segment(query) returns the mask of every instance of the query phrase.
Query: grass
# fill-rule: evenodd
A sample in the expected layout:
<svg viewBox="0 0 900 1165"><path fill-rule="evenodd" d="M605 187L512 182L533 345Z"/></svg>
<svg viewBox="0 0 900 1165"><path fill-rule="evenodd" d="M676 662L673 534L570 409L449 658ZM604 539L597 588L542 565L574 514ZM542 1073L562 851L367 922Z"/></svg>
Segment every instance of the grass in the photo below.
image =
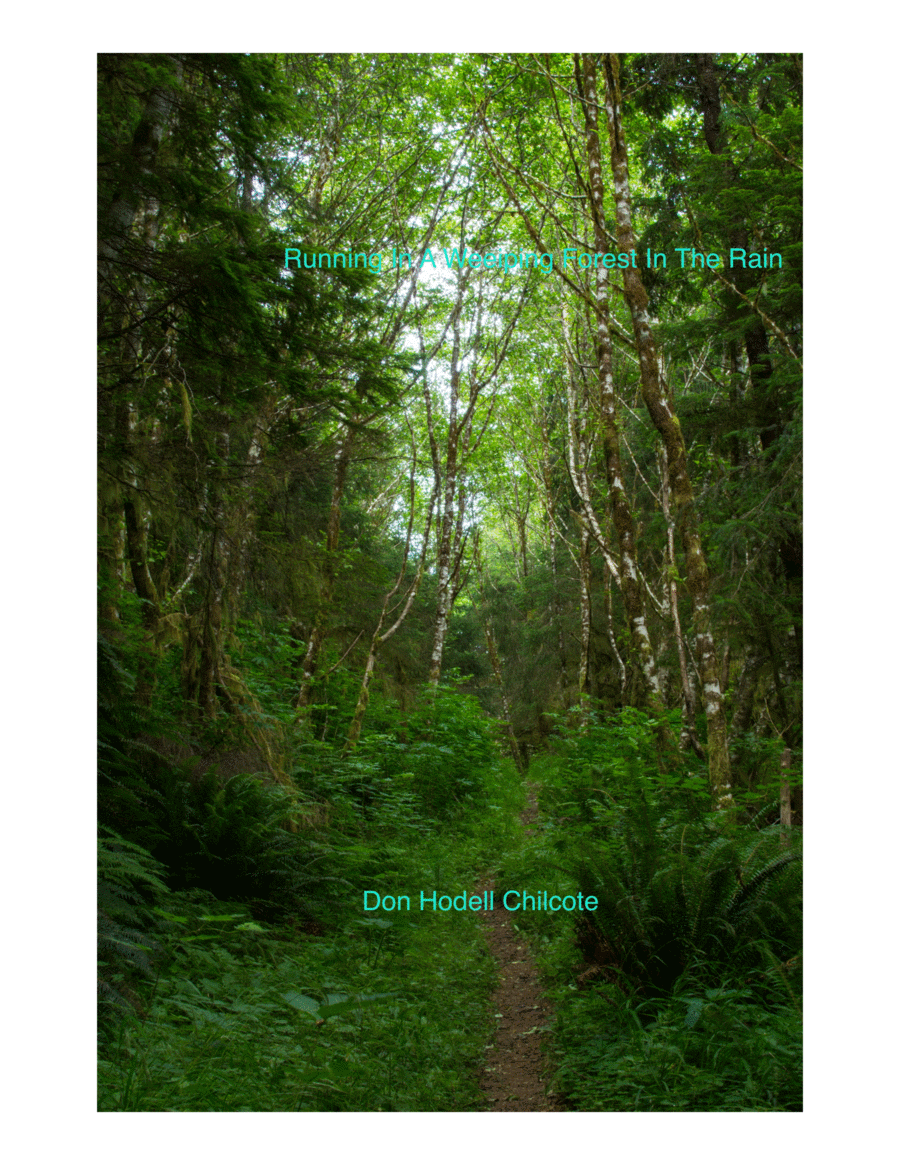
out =
<svg viewBox="0 0 900 1165"><path fill-rule="evenodd" d="M637 1112L680 1111L722 1112L802 1110L802 1046L800 1017L788 995L776 1004L762 1005L750 990L737 986L691 990L687 983L665 1000L640 1001L605 984L557 1000L556 1042L560 1065L556 1085L576 1109Z"/></svg>

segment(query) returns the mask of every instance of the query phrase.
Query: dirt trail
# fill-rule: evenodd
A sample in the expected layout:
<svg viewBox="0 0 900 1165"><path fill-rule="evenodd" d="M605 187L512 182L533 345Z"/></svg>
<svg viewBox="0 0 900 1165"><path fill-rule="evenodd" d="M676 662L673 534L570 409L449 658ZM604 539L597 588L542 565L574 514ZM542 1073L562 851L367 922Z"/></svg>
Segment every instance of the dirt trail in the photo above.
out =
<svg viewBox="0 0 900 1165"><path fill-rule="evenodd" d="M512 926L516 915L503 909L501 899L495 897L495 910L481 912L488 946L498 964L500 983L492 998L493 1011L498 1017L492 1044L488 1048L480 1082L488 1110L503 1112L566 1111L555 1097L547 1097L547 1072L542 1038L552 1019L552 1008L542 992L538 971L524 939ZM529 786L529 807L521 817L528 833L538 815L535 791ZM479 889L486 891L498 888L491 882Z"/></svg>

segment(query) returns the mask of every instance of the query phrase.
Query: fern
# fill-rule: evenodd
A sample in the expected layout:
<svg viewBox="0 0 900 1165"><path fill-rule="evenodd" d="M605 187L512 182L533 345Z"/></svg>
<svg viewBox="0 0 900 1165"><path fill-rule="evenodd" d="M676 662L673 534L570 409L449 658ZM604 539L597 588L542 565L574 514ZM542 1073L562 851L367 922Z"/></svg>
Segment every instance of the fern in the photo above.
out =
<svg viewBox="0 0 900 1165"><path fill-rule="evenodd" d="M783 869L792 863L800 860L800 853L789 853L772 861L752 877L749 882L742 884L740 888L733 896L727 907L727 914L730 920L738 920L749 915L755 905L765 892L766 884Z"/></svg>
<svg viewBox="0 0 900 1165"><path fill-rule="evenodd" d="M597 908L586 913L579 940L586 952L594 940L613 955L622 971L640 991L669 991L689 967L703 966L711 973L734 967L746 969L760 963L759 942L769 941L785 959L799 950L801 927L795 881L786 874L800 859L799 852L781 853L781 832L738 829L732 835L710 835L710 823L677 823L663 818L659 805L640 787L618 811L618 821L604 827L600 838L589 835L568 868L584 895L597 897Z"/></svg>
<svg viewBox="0 0 900 1165"><path fill-rule="evenodd" d="M112 830L101 826L98 838L98 887L97 891L98 921L97 939L98 961L98 991L107 1008L134 1009L134 995L125 985L130 975L152 976L153 959L162 954L162 946L143 929L145 917L156 895L167 890L163 879L164 869L145 849L122 838ZM101 1019L109 1017L101 1007Z"/></svg>

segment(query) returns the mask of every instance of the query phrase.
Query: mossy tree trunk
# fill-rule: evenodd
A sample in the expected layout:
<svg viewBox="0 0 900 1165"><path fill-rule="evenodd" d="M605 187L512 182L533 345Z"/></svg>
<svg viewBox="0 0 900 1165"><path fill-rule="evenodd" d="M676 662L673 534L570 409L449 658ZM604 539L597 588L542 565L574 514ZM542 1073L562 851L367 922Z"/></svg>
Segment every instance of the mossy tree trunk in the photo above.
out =
<svg viewBox="0 0 900 1165"><path fill-rule="evenodd" d="M686 579L693 606L693 620L707 722L709 773L714 798L723 806L731 801L731 779L726 722L719 679L719 665L712 631L709 604L709 574L700 536L699 520L690 479L683 433L672 404L661 386L659 362L648 312L648 299L639 270L634 264L623 270L625 295L629 308L639 357L642 397L666 450L672 496L685 562ZM637 252L633 225L627 149L622 122L618 57L608 53L603 57L606 82L606 106L614 184L618 243L621 253Z"/></svg>
<svg viewBox="0 0 900 1165"><path fill-rule="evenodd" d="M609 276L607 269L601 266L596 269L595 299L596 303L595 346L600 388L599 412L610 512L616 533L620 564L618 579L631 634L634 653L646 686L648 705L654 713L661 716L664 710L655 653L645 614L643 592L638 571L634 521L625 485L625 475L621 459L616 396L613 378L610 327ZM576 65L582 81L591 212L595 246L598 252L605 250L604 199L599 133L596 70L593 58L586 54Z"/></svg>
<svg viewBox="0 0 900 1165"><path fill-rule="evenodd" d="M320 600L302 664L302 678L295 704L297 709L296 721L304 720L310 703L316 673L325 639L325 630L337 575L341 509L351 458L354 430L350 425L345 425L339 439L334 461L335 468L326 534Z"/></svg>

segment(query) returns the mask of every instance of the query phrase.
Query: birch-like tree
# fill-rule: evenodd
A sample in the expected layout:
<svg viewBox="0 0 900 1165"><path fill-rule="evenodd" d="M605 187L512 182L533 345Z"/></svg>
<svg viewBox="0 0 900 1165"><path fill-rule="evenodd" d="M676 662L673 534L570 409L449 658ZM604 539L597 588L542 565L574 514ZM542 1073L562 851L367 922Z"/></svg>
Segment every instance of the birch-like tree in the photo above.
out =
<svg viewBox="0 0 900 1165"><path fill-rule="evenodd" d="M723 805L730 797L731 781L727 729L721 689L718 657L713 636L709 603L709 574L705 558L682 430L670 394L660 382L660 364L648 310L648 300L638 266L630 264L623 272L624 293L630 311L640 364L641 389L645 405L665 447L673 503L684 555L687 584L692 600L698 663L707 721L710 780L714 793ZM622 118L618 57L609 53L603 58L606 87L606 109L615 195L617 234L621 254L636 252L637 244L634 232L627 149ZM586 87L586 103L597 107L596 91L588 92Z"/></svg>

